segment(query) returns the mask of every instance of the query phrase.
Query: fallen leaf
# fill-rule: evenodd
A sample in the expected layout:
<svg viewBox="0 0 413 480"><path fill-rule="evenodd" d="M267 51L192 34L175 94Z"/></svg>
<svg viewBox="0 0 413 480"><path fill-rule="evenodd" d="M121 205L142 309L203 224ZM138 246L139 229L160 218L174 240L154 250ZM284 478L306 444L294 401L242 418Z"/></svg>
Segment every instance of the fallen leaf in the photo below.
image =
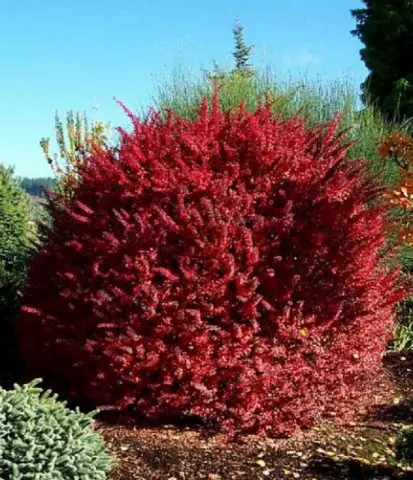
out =
<svg viewBox="0 0 413 480"><path fill-rule="evenodd" d="M304 329L303 327L300 331L301 336L306 337L307 337L309 332L308 333L308 329L304 327Z"/></svg>

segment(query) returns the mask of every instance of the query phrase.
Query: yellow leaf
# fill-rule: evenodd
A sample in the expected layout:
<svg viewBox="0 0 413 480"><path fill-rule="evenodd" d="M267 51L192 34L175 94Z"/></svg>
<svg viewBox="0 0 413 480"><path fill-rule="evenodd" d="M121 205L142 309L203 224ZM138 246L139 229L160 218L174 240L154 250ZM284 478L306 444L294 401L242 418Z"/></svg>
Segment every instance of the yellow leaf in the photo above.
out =
<svg viewBox="0 0 413 480"><path fill-rule="evenodd" d="M265 461L261 459L260 459L256 461L256 464L262 467L265 467L266 465Z"/></svg>

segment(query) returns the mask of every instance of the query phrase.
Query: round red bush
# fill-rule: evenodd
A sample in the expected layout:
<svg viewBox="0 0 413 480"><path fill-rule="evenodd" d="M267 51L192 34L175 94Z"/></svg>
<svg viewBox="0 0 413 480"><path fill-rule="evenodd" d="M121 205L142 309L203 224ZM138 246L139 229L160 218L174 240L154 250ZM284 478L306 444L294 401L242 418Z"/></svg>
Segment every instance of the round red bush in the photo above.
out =
<svg viewBox="0 0 413 480"><path fill-rule="evenodd" d="M213 422L226 431L284 434L348 403L365 391L379 370L393 318L392 308L402 295L397 284L398 272L385 270L379 253L385 243L383 208L377 201L379 187L367 176L363 162L347 160L336 120L326 127L307 130L299 117L284 122L274 117L269 106L250 114L241 108L235 113L222 113L216 103L210 108L204 102L199 118L193 122L171 115L166 120L153 113L143 122L129 113L134 125L132 134L122 131L118 150L98 150L82 169L81 180L68 207L57 198L49 203L53 226L32 262L18 331L22 353L32 371L65 386L69 394L153 420L193 417Z"/></svg>

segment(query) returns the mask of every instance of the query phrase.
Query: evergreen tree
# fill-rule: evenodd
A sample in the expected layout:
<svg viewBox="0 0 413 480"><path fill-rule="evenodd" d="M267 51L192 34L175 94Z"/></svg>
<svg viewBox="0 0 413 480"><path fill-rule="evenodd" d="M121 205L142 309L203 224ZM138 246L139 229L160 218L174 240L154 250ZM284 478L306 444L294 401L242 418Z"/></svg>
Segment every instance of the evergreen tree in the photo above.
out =
<svg viewBox="0 0 413 480"><path fill-rule="evenodd" d="M4 293L11 285L21 284L24 277L24 266L27 250L28 241L30 234L30 206L28 197L13 176L13 171L0 164L0 305L3 305L6 300Z"/></svg>
<svg viewBox="0 0 413 480"><path fill-rule="evenodd" d="M237 19L234 25L233 30L233 35L235 43L235 47L233 52L233 56L235 60L235 72L244 73L242 74L248 73L246 74L252 73L252 68L250 62L250 58L253 46L247 45L244 40L244 36L243 32L244 28Z"/></svg>
<svg viewBox="0 0 413 480"><path fill-rule="evenodd" d="M10 372L15 366L15 361L11 362L10 355L14 353L14 322L20 303L20 290L25 279L27 261L29 253L29 243L31 234L30 211L29 197L22 189L13 175L13 171L0 164L0 378L1 380L4 365Z"/></svg>
<svg viewBox="0 0 413 480"><path fill-rule="evenodd" d="M373 101L389 119L396 116L400 119L413 118L413 0L363 0L365 7L351 11L357 22L356 28L351 33L358 37L364 45L360 52L363 61L370 72L362 86L362 98L364 102Z"/></svg>

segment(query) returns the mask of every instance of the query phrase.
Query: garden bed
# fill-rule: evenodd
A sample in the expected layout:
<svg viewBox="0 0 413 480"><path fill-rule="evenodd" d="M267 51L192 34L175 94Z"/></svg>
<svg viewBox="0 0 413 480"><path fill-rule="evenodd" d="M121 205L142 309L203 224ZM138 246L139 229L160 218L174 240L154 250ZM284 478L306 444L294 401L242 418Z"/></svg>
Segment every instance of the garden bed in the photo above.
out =
<svg viewBox="0 0 413 480"><path fill-rule="evenodd" d="M382 391L372 393L372 405L368 412L360 413L359 420L334 427L327 423L298 434L288 440L273 440L251 435L238 442L229 442L220 435L211 435L201 429L186 427L167 426L156 428L141 428L129 426L117 426L101 423L105 438L110 442L111 448L118 458L118 466L112 473L110 480L187 480L204 479L208 480L307 479L412 479L413 475L408 466L398 463L395 459L394 440L404 425L413 422L413 410L410 406L413 390L413 352L399 354L389 352L384 361L387 369L394 381L394 390L384 383Z"/></svg>
<svg viewBox="0 0 413 480"><path fill-rule="evenodd" d="M193 427L180 427L169 425L161 427L137 427L97 421L118 460L117 465L108 480L195 480L318 479L349 479L413 479L413 471L405 464L398 463L395 459L395 439L404 425L413 424L413 351L400 353L391 352L386 355L384 362L393 386L386 382L372 393L370 410L360 412L358 420L337 426L326 423L295 435L291 439L274 440L256 436L249 436L235 442L228 442L223 435L211 435L210 431ZM0 379L2 386L9 388L17 378L15 374L3 372Z"/></svg>

